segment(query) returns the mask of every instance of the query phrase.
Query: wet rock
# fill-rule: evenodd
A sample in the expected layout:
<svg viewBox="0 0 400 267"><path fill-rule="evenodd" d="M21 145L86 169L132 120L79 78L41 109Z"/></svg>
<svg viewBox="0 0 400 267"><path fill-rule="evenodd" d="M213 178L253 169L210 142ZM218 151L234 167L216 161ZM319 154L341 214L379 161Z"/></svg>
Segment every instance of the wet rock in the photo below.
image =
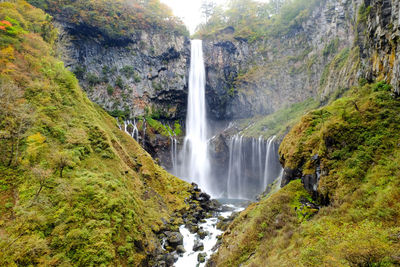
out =
<svg viewBox="0 0 400 267"><path fill-rule="evenodd" d="M198 225L191 223L190 223L186 225L186 227L190 232L191 233L193 234L197 232L199 228L198 229Z"/></svg>
<svg viewBox="0 0 400 267"><path fill-rule="evenodd" d="M179 256L175 253L169 253L171 254L167 254L165 258L165 263L166 261L167 266L173 266L176 261L178 260Z"/></svg>
<svg viewBox="0 0 400 267"><path fill-rule="evenodd" d="M194 191L197 192L201 192L201 191L196 183L192 183L191 185L192 185Z"/></svg>
<svg viewBox="0 0 400 267"><path fill-rule="evenodd" d="M222 205L216 200L210 200L203 202L200 204L203 209L207 211L222 211Z"/></svg>
<svg viewBox="0 0 400 267"><path fill-rule="evenodd" d="M195 240L194 242L193 251L202 251L204 250L204 246L202 242L198 240Z"/></svg>
<svg viewBox="0 0 400 267"><path fill-rule="evenodd" d="M217 229L221 230L222 231L226 231L233 220L237 217L239 213L235 212L230 215L230 216L226 218L221 216L218 218L219 220L217 224Z"/></svg>
<svg viewBox="0 0 400 267"><path fill-rule="evenodd" d="M202 229L199 229L197 233L200 239L203 239L210 234L209 232L204 230L205 229L200 228Z"/></svg>
<svg viewBox="0 0 400 267"><path fill-rule="evenodd" d="M154 266L157 267L167 267L167 265L165 261L161 261L157 262L158 263Z"/></svg>
<svg viewBox="0 0 400 267"><path fill-rule="evenodd" d="M178 245L176 248L177 253L180 254L184 254L186 251L183 245Z"/></svg>
<svg viewBox="0 0 400 267"><path fill-rule="evenodd" d="M176 247L179 245L183 245L183 235L178 232L174 232L166 231L165 233L168 243L170 246L175 248Z"/></svg>
<svg viewBox="0 0 400 267"><path fill-rule="evenodd" d="M203 202L203 201L207 201L211 199L211 196L206 193L202 192L199 194L199 196L198 201Z"/></svg>
<svg viewBox="0 0 400 267"><path fill-rule="evenodd" d="M204 253L199 253L197 258L198 262L203 263L205 262L207 255L207 253L203 252Z"/></svg>

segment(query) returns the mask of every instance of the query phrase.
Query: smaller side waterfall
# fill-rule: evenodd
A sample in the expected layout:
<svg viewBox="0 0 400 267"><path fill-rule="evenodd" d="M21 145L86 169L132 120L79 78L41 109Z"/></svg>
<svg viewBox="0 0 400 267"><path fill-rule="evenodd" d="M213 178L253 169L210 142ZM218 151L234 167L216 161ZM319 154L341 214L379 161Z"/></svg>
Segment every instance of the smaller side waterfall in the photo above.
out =
<svg viewBox="0 0 400 267"><path fill-rule="evenodd" d="M267 145L265 161L264 174L264 179L263 188L265 188L270 184L277 178L276 176L276 172L272 165L274 165L276 156L275 155L275 145L274 141L276 138L276 136L271 136L267 141Z"/></svg>
<svg viewBox="0 0 400 267"><path fill-rule="evenodd" d="M228 198L243 198L242 191L246 191L244 187L248 186L242 181L242 163L243 159L242 148L242 144L243 136L235 135L230 141L229 147L230 149L228 174L227 187Z"/></svg>
<svg viewBox="0 0 400 267"><path fill-rule="evenodd" d="M178 143L176 137L172 136L170 136L170 144L171 162L172 168L171 173L173 173L173 174L177 172L178 164L178 147L177 149Z"/></svg>
<svg viewBox="0 0 400 267"><path fill-rule="evenodd" d="M276 140L275 135L265 140L261 136L258 138L245 138L240 135L235 135L230 139L228 144L229 150L229 160L226 191L228 198L247 199L251 199L263 192L268 185L274 182L275 179L279 177L281 171L281 167L278 158Z"/></svg>
<svg viewBox="0 0 400 267"><path fill-rule="evenodd" d="M133 138L137 141L139 140L139 132L137 127L136 120L130 121L132 120L128 120L124 121L124 131L130 135Z"/></svg>

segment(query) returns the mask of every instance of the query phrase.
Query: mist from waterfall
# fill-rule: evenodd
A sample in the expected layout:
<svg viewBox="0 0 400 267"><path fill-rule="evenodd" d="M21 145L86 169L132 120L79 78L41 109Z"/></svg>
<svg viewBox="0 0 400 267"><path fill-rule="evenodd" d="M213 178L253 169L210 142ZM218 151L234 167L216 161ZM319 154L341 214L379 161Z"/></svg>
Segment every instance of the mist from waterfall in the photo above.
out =
<svg viewBox="0 0 400 267"><path fill-rule="evenodd" d="M210 166L208 154L206 109L205 96L205 68L201 40L191 40L191 58L189 82L188 107L186 122L186 135L184 141L183 148L180 154L180 164L178 172L178 176L190 182L195 182L205 191L212 194L213 193L210 179Z"/></svg>
<svg viewBox="0 0 400 267"><path fill-rule="evenodd" d="M232 137L231 137L228 143L229 151L229 161L227 178L226 183L226 194L228 198L239 199L252 199L256 196L264 191L268 185L272 184L280 175L282 169L278 160L276 137L273 136L265 140L261 137L257 138L246 138L238 134Z"/></svg>

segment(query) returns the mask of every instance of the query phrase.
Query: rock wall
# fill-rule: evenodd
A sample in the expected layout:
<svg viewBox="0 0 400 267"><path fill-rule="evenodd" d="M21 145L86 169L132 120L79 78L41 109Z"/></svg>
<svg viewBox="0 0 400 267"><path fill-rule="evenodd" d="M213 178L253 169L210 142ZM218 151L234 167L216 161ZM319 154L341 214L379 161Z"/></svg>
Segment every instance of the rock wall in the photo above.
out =
<svg viewBox="0 0 400 267"><path fill-rule="evenodd" d="M400 36L400 3L396 0L364 0L364 26L359 29L360 40L357 44L361 47L362 71L363 76L370 80L378 79L379 80L384 80L392 85L395 93L400 94L400 44L399 40Z"/></svg>
<svg viewBox="0 0 400 267"><path fill-rule="evenodd" d="M64 59L67 65L76 75L90 99L107 110L116 114L121 114L122 112L132 118L147 114L153 114L162 119L173 120L184 117L186 113L187 77L190 55L190 43L187 37L175 34L158 33L152 30L142 31L135 36L131 36L126 40L104 40L101 35L93 34L93 29L82 27L77 27L58 18L58 25L62 33L61 43L64 48Z"/></svg>
<svg viewBox="0 0 400 267"><path fill-rule="evenodd" d="M249 117L260 114L268 114L286 106L313 97L319 96L323 99L327 97L340 86L347 87L355 83L356 69L349 68L346 64L335 72L335 79L329 79L329 70L328 66L342 51L346 61L350 53L343 50L352 47L355 39L354 29L358 7L358 1L346 0L328 0L321 2L308 19L288 35L254 42L239 38L233 38L234 28L230 27L225 29L212 39L205 40L205 50L207 70L207 98L209 105L211 117L219 119L232 119ZM357 62L357 57L352 60Z"/></svg>
<svg viewBox="0 0 400 267"><path fill-rule="evenodd" d="M398 98L400 91L400 72L399 68L400 64L399 59L400 54L399 50L400 18L399 14L400 10L400 4L398 1L384 0L364 0L360 9L357 28L357 39L355 45L360 52L360 57L361 63L359 66L358 77L365 78L370 81L381 80L388 82L393 86L393 93ZM285 167L282 180L282 186L286 185L292 180L301 178L305 187L315 198L318 194L317 190L320 178L328 170L321 170L318 153L312 157L312 164L315 172L311 174L304 174L301 165L294 168ZM285 165L284 155L281 154L281 162ZM322 203L329 201L322 198Z"/></svg>

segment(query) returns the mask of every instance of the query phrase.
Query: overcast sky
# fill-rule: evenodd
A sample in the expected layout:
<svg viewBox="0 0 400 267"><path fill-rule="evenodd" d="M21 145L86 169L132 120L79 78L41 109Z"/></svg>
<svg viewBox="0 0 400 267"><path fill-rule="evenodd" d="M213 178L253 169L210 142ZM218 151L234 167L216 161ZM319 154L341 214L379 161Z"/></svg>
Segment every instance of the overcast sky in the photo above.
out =
<svg viewBox="0 0 400 267"><path fill-rule="evenodd" d="M171 7L175 15L181 18L188 28L191 34L193 34L197 25L201 23L203 18L202 17L200 8L202 0L160 0L164 3ZM214 0L218 4L224 4L228 2L228 0ZM269 0L258 0L265 2Z"/></svg>

